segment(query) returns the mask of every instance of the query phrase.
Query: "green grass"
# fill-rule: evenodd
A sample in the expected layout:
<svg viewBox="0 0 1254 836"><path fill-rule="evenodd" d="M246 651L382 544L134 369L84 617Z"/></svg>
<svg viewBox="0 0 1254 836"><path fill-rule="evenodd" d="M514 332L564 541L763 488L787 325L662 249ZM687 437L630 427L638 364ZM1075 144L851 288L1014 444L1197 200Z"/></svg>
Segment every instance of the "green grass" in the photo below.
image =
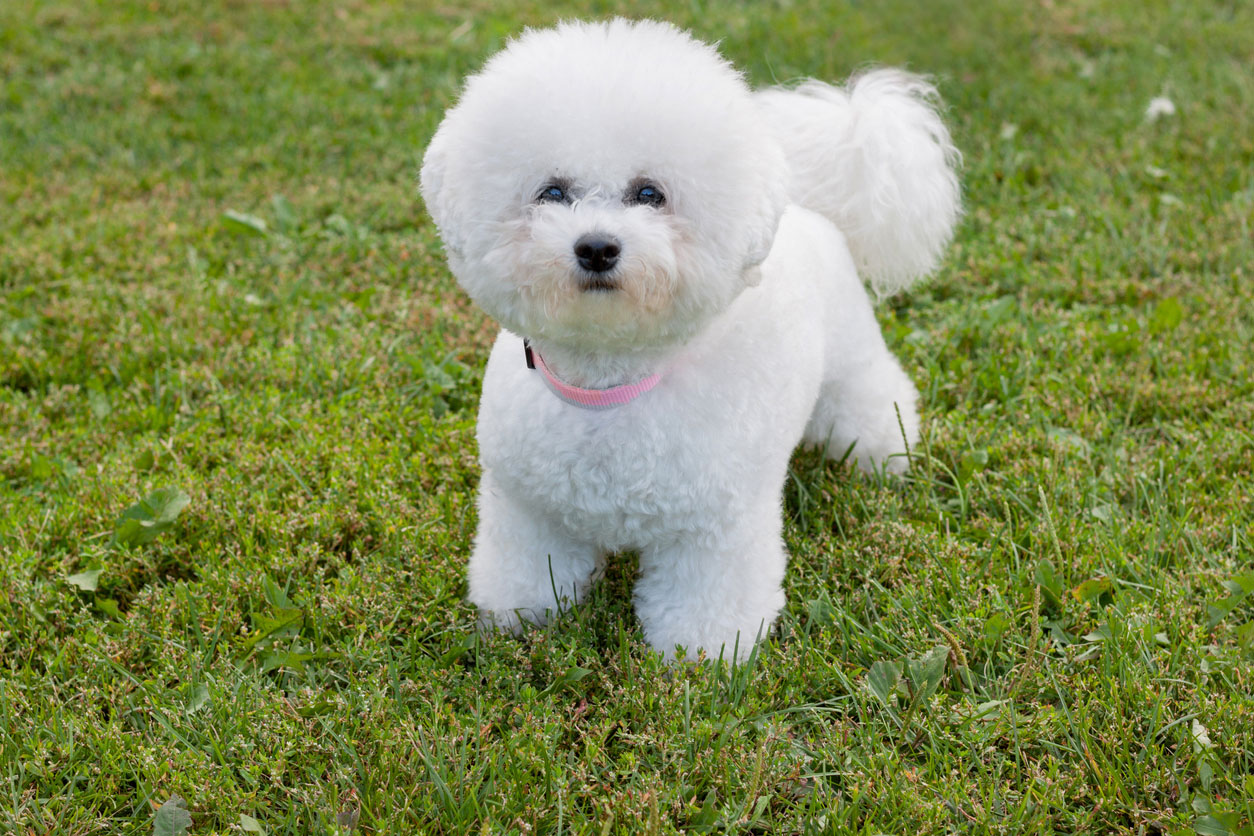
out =
<svg viewBox="0 0 1254 836"><path fill-rule="evenodd" d="M433 833L1254 833L1254 373L1254 250L1254 9L1246 2L830 3L639 4L715 40L757 83L812 75L834 79L874 61L936 74L965 160L966 218L942 274L879 311L888 338L923 392L927 435L910 478L882 483L798 455L787 490L788 602L778 636L745 668L665 667L644 647L630 608L633 557L619 557L589 603L523 640L476 637L462 574L475 523L474 408L492 326L455 288L414 187L422 148L463 77L524 24L608 12L610 3L337 3L0 3L0 833L179 833L189 819L154 812L175 795L187 801L191 833ZM1159 94L1176 102L1176 116L1147 123L1143 110ZM163 507L127 509L166 486Z"/></svg>

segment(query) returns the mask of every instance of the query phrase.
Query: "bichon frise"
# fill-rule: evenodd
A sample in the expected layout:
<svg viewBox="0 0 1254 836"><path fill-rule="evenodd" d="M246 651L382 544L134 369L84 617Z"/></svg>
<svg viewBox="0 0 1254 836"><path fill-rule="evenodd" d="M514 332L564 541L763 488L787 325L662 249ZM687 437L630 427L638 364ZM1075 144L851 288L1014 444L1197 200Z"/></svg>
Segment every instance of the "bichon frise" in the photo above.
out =
<svg viewBox="0 0 1254 836"><path fill-rule="evenodd" d="M469 594L485 624L517 632L525 622L540 623L585 594L611 551L639 550L635 608L647 640L665 655L747 656L783 606L782 491L792 450L803 442L869 469L906 470L908 445L917 438L916 390L884 343L862 280L881 295L903 288L935 268L960 213L955 149L933 106L936 90L921 78L896 70L870 71L840 88L818 82L754 92L714 48L663 22L617 20L524 32L471 78L429 144L421 170L421 189L459 283L503 328L487 363L478 426L482 470L479 527L469 567Z"/></svg>

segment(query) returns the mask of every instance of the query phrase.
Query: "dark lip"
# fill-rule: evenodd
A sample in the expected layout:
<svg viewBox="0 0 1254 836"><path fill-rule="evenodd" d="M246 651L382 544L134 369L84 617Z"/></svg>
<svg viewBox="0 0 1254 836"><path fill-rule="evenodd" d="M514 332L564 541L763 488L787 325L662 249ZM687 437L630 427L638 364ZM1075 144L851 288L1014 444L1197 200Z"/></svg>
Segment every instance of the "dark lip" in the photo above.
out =
<svg viewBox="0 0 1254 836"><path fill-rule="evenodd" d="M581 290L587 292L609 292L619 290L619 284L617 280L613 278L597 275L585 275L579 279L579 285Z"/></svg>

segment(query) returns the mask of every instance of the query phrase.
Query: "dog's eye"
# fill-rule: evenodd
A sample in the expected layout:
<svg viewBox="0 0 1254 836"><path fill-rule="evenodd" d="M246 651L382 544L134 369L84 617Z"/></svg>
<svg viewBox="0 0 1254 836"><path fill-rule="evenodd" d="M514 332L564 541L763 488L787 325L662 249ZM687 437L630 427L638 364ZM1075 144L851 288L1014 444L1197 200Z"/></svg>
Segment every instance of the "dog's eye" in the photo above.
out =
<svg viewBox="0 0 1254 836"><path fill-rule="evenodd" d="M656 186L650 183L645 183L635 187L629 192L627 202L632 204L659 207L665 203L665 197L661 190Z"/></svg>
<svg viewBox="0 0 1254 836"><path fill-rule="evenodd" d="M563 203L567 202L567 195L565 189L560 185L556 183L550 183L542 188L536 198L537 202L546 202Z"/></svg>

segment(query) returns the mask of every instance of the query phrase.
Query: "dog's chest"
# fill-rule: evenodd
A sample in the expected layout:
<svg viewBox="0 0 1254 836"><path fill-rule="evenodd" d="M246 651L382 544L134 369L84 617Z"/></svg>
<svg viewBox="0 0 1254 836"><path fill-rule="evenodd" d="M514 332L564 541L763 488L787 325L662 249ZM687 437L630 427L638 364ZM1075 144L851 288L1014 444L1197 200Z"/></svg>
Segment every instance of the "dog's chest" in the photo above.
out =
<svg viewBox="0 0 1254 836"><path fill-rule="evenodd" d="M531 511L560 523L572 535L609 549L641 547L704 532L740 518L764 491L778 491L792 449L799 440L817 394L820 365L812 346L822 345L814 322L791 308L781 312L764 297L745 295L732 313L725 340L708 330L709 343L691 348L654 388L624 405L598 412L562 402L544 383L539 370L529 370L522 362L522 340L504 331L488 361L479 416L480 459L491 484ZM779 375L761 356L761 346L790 360Z"/></svg>
<svg viewBox="0 0 1254 836"><path fill-rule="evenodd" d="M602 413L576 413L566 406L538 410L530 421L526 415L506 426L494 424L490 432L481 432L481 455L485 469L491 469L495 479L545 513L562 520L566 527L609 548L637 547L655 539L685 533L710 519L712 509L734 503L739 492L727 458L716 454L709 429L662 419L663 405L645 404L641 408Z"/></svg>

